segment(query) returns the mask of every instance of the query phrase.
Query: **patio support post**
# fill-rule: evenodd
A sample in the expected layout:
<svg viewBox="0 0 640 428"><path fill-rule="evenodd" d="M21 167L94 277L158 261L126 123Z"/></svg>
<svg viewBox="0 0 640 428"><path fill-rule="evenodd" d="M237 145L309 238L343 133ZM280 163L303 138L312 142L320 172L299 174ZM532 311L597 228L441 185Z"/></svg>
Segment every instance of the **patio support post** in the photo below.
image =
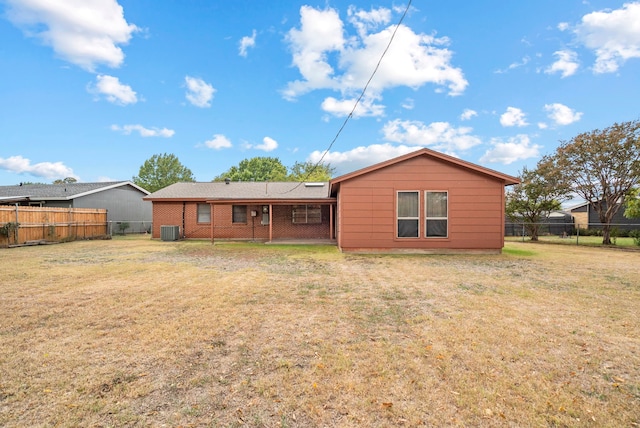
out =
<svg viewBox="0 0 640 428"><path fill-rule="evenodd" d="M214 245L214 224L215 220L214 216L215 210L215 205L212 203L210 203L210 228L211 240L211 244Z"/></svg>
<svg viewBox="0 0 640 428"><path fill-rule="evenodd" d="M273 204L269 204L269 242L272 242L273 238Z"/></svg>
<svg viewBox="0 0 640 428"><path fill-rule="evenodd" d="M331 204L329 204L330 218L330 222L329 226L330 228L330 232L329 237L331 240L334 239L334 233L333 228L334 222L333 209L333 205Z"/></svg>

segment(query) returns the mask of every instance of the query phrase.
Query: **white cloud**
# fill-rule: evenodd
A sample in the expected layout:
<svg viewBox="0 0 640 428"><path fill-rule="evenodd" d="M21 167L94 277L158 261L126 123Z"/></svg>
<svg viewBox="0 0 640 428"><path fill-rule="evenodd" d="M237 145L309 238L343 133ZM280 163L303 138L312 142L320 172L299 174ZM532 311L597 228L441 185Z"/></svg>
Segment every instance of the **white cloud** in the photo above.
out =
<svg viewBox="0 0 640 428"><path fill-rule="evenodd" d="M120 46L128 43L133 33L139 29L125 20L123 9L116 0L75 0L57 1L35 0L7 0L9 7L7 16L14 24L22 28L26 35L39 38L47 45L51 46L60 57L89 71L94 71L98 63L113 67L119 67L124 59L124 54Z"/></svg>
<svg viewBox="0 0 640 428"><path fill-rule="evenodd" d="M407 110L411 110L415 107L415 103L414 99L410 98L407 98L402 102L401 107Z"/></svg>
<svg viewBox="0 0 640 428"><path fill-rule="evenodd" d="M256 30L254 29L252 33L252 36L245 36L240 40L239 47L239 55L243 57L246 57L248 48L251 48L255 46L256 36Z"/></svg>
<svg viewBox="0 0 640 428"><path fill-rule="evenodd" d="M570 50L561 50L553 53L558 58L555 62L545 69L545 73L549 74L553 74L558 72L561 73L561 77L564 78L572 75L576 72L579 67L579 63L577 60L577 54Z"/></svg>
<svg viewBox="0 0 640 428"><path fill-rule="evenodd" d="M528 56L524 56L520 62L516 62L509 65L506 69L496 70L495 74L496 73L499 74L503 74L508 72L509 71L523 66L529 63L530 59L530 57Z"/></svg>
<svg viewBox="0 0 640 428"><path fill-rule="evenodd" d="M315 89L324 88L337 88L337 84L332 78L334 71L327 59L327 53L334 51L341 51L345 43L343 36L343 24L335 10L329 9L323 11L315 9L309 6L302 6L300 10L301 20L301 26L299 30L294 28L289 31L286 37L291 49L293 65L297 67L305 80L290 82L284 93L285 98L294 99L298 96Z"/></svg>
<svg viewBox="0 0 640 428"><path fill-rule="evenodd" d="M112 130L121 132L126 135L130 135L134 131L138 132L141 137L159 137L168 138L172 137L175 133L175 131L167 128L147 128L139 124L131 124L123 126L113 125L111 127Z"/></svg>
<svg viewBox="0 0 640 428"><path fill-rule="evenodd" d="M205 82L203 79L186 76L185 80L187 88L186 98L192 105L203 108L211 106L211 101L216 90L213 86Z"/></svg>
<svg viewBox="0 0 640 428"><path fill-rule="evenodd" d="M211 140L205 141L204 145L209 148L213 149L218 150L225 148L231 148L232 144L230 140L225 136L221 134L215 134Z"/></svg>
<svg viewBox="0 0 640 428"><path fill-rule="evenodd" d="M537 145L532 145L528 135L521 134L511 138L506 142L496 138L491 141L492 148L485 153L480 159L480 163L493 163L510 164L517 161L530 158L539 157L541 146Z"/></svg>
<svg viewBox="0 0 640 428"><path fill-rule="evenodd" d="M420 149L421 147L401 145L386 144L375 144L367 146L362 146L343 152L328 152L322 159L323 151L313 151L307 160L315 163L321 160L326 163L329 163L335 169L337 174L340 175L380 162Z"/></svg>
<svg viewBox="0 0 640 428"><path fill-rule="evenodd" d="M557 25L557 29L560 31L565 31L569 29L570 27L569 23L565 22L562 22Z"/></svg>
<svg viewBox="0 0 640 428"><path fill-rule="evenodd" d="M33 164L32 165L30 160L21 156L14 156L7 158L0 158L0 168L14 173L23 174L28 174L34 176L53 180L55 179L71 177L78 179L79 177L74 174L72 169L66 166L61 162L44 162Z"/></svg>
<svg viewBox="0 0 640 428"><path fill-rule="evenodd" d="M465 109L461 115L460 116L460 120L466 121L464 120L469 120L474 117L478 115L478 114L475 110L469 109Z"/></svg>
<svg viewBox="0 0 640 428"><path fill-rule="evenodd" d="M544 122L539 122L537 125L539 129L546 129L548 128L548 124Z"/></svg>
<svg viewBox="0 0 640 428"><path fill-rule="evenodd" d="M580 24L576 27L575 32L579 40L588 48L593 50L596 55L596 61L593 69L595 73L605 73L614 72L630 58L640 58L640 8L640 2L625 3L621 9L593 12L583 16Z"/></svg>
<svg viewBox="0 0 640 428"><path fill-rule="evenodd" d="M321 103L322 110L323 110L335 116L341 117L348 116L351 112L356 102L356 99L347 99L339 100L333 97L328 97ZM371 116L375 117L384 115L384 106L379 104L374 103L375 100L368 97L363 97L358 104L353 112L353 118Z"/></svg>
<svg viewBox="0 0 640 428"><path fill-rule="evenodd" d="M455 128L446 122L436 122L426 125L419 121L403 121L396 119L385 124L382 130L385 140L387 141L415 146L428 147L450 154L454 154L458 151L463 151L482 143L481 139L471 134L472 128L466 127Z"/></svg>
<svg viewBox="0 0 640 428"><path fill-rule="evenodd" d="M135 104L138 100L136 92L129 86L121 83L117 77L106 75L98 75L96 78L96 83L94 87L89 86L89 91L98 94L104 95L109 102L122 105Z"/></svg>
<svg viewBox="0 0 640 428"><path fill-rule="evenodd" d="M570 108L562 104L558 103L551 104L546 104L544 107L545 111L547 111L549 117L555 124L560 125L568 125L572 123L576 122L580 120L583 114L582 112L576 112Z"/></svg>
<svg viewBox="0 0 640 428"><path fill-rule="evenodd" d="M290 82L282 93L285 98L291 100L316 89L329 89L339 91L345 100L351 99L362 90L373 72L395 29L393 25L376 32L378 27L390 21L390 11L382 8L367 12L349 8L349 21L356 29L357 35L349 36L345 31L343 22L334 9L317 9L304 5L300 10L300 27L291 29L286 38L293 56L293 64L301 74L302 79ZM371 99L380 99L384 89L400 86L418 88L430 82L441 88L447 88L450 95L461 95L468 84L461 70L451 65L452 52L445 47L450 43L446 37L438 38L432 35L418 34L402 24L397 30L395 37L368 89ZM326 105L335 107L337 102Z"/></svg>
<svg viewBox="0 0 640 428"><path fill-rule="evenodd" d="M379 28L379 26L388 24L391 20L391 10L383 7L376 9L372 9L368 12L364 10L359 10L354 6L349 6L348 13L349 21L356 29L361 37L366 36L367 32Z"/></svg>
<svg viewBox="0 0 640 428"><path fill-rule="evenodd" d="M527 126L526 115L521 109L513 107L508 107L505 113L501 114L500 121L501 125L505 127L511 127L516 126L520 127Z"/></svg>
<svg viewBox="0 0 640 428"><path fill-rule="evenodd" d="M278 148L278 144L277 141L267 136L263 138L263 143L258 145L253 146L253 148L267 152L270 152Z"/></svg>

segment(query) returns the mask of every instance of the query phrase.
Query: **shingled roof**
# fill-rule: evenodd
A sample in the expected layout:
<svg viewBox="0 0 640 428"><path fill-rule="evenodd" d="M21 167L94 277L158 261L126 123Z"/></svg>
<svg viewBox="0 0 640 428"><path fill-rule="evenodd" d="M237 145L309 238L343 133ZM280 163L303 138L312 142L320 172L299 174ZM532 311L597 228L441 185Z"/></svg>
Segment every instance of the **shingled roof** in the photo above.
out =
<svg viewBox="0 0 640 428"><path fill-rule="evenodd" d="M131 186L148 195L149 192L129 181L119 181L117 182L74 183L56 184L33 184L6 186L0 186L0 200L18 199L27 200L68 200L94 193L127 185Z"/></svg>
<svg viewBox="0 0 640 428"><path fill-rule="evenodd" d="M316 200L328 198L329 182L308 183L286 182L236 182L232 181L228 183L222 182L186 182L176 183L159 190L142 199L156 201L166 200L215 201L252 200L261 201Z"/></svg>

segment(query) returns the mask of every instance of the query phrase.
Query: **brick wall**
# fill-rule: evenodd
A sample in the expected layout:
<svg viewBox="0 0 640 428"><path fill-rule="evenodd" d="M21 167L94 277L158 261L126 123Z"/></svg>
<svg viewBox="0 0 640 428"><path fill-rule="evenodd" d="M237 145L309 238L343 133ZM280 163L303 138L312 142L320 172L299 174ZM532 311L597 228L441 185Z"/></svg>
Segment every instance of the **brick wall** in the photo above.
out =
<svg viewBox="0 0 640 428"><path fill-rule="evenodd" d="M211 239L211 223L197 223L197 202L153 202L153 223L152 236L160 239L160 225L180 225L180 234L188 239ZM215 205L213 208L212 219L215 225L214 232L216 239L258 240L265 241L269 239L269 225L261 225L262 215L262 205L247 205L247 224L232 223L232 205ZM322 224L293 224L292 219L292 207L288 205L272 207L273 239L328 239L330 235L330 209L328 205L322 207ZM251 216L251 211L256 211L257 216Z"/></svg>

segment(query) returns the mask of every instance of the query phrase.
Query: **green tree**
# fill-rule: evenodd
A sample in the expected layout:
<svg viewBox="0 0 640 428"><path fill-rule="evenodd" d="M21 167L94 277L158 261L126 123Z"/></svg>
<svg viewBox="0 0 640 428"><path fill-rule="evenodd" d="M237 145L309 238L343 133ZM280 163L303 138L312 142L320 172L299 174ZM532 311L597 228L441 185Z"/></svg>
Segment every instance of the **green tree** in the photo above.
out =
<svg viewBox="0 0 640 428"><path fill-rule="evenodd" d="M636 218L640 218L640 188L636 188L631 190L625 198L625 208L624 217L631 219Z"/></svg>
<svg viewBox="0 0 640 428"><path fill-rule="evenodd" d="M526 229L530 236L532 241L538 241L539 232L542 221L547 218L552 211L560 209L562 202L568 199L571 189L563 180L561 175L553 167L548 158L543 158L537 165L535 170L529 170L525 166L519 176L520 183L512 187L506 196L506 213L510 220L516 222L523 222Z"/></svg>
<svg viewBox="0 0 640 428"><path fill-rule="evenodd" d="M67 177L63 179L58 179L53 181L53 184L61 184L76 183L77 181L77 179L73 177Z"/></svg>
<svg viewBox="0 0 640 428"><path fill-rule="evenodd" d="M178 182L194 182L195 180L191 170L182 165L175 155L166 153L153 155L150 159L146 160L140 168L138 176L134 176L132 180L135 184L151 192L153 192Z"/></svg>
<svg viewBox="0 0 640 428"><path fill-rule="evenodd" d="M329 181L335 171L329 164L319 163L318 164L308 161L306 162L295 162L291 168L287 179L291 181L300 182L305 181L310 182L308 181L316 182Z"/></svg>
<svg viewBox="0 0 640 428"><path fill-rule="evenodd" d="M602 225L603 244L607 245L611 244L611 221L621 206L620 201L636 186L640 183L640 120L619 123L602 130L597 129L577 135L569 141L561 143L553 157L553 162L556 169L572 187L574 192L588 202L597 214Z"/></svg>
<svg viewBox="0 0 640 428"><path fill-rule="evenodd" d="M228 178L232 181L286 181L287 177L287 169L282 163L279 158L269 157L256 157L242 160L237 166L233 166L227 171L215 177L212 181L222 181Z"/></svg>

